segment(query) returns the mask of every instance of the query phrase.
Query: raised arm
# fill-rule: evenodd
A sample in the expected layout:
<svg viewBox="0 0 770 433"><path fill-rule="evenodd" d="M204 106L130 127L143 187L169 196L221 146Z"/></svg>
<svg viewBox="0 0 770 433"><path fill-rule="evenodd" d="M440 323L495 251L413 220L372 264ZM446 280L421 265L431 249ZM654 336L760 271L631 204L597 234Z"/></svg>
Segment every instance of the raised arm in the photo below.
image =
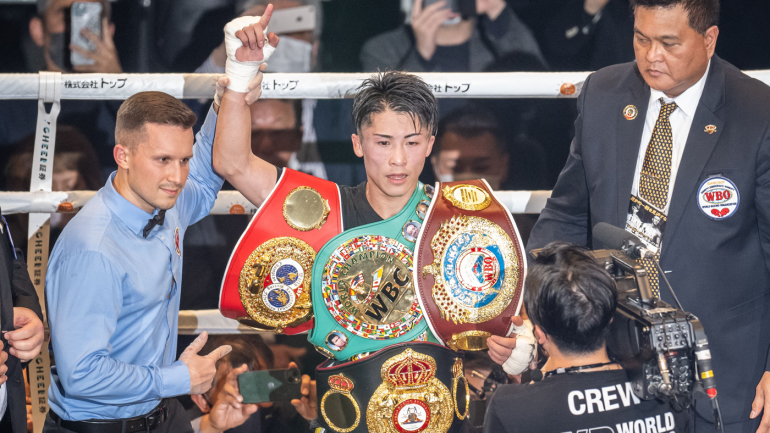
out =
<svg viewBox="0 0 770 433"><path fill-rule="evenodd" d="M274 47L278 45L278 37L271 32L266 39L265 34L273 9L271 4L258 22L241 27L249 18L253 21L254 17L241 17L228 24L225 30L228 57L227 62L227 77L219 78L218 87L227 87L222 95L213 148L213 168L255 205L260 206L275 185L277 174L276 167L256 157L251 150L251 116L249 106L261 96L262 69L266 67L265 61ZM233 35L234 27L239 29Z"/></svg>

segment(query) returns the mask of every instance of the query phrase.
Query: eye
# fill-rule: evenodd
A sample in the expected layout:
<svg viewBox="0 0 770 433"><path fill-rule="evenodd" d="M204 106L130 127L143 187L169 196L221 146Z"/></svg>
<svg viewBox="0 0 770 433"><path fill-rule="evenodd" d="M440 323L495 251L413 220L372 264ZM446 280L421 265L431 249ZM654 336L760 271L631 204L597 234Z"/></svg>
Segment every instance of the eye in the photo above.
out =
<svg viewBox="0 0 770 433"><path fill-rule="evenodd" d="M182 158L181 163L184 164L188 164L190 160L190 158Z"/></svg>
<svg viewBox="0 0 770 433"><path fill-rule="evenodd" d="M419 143L415 141L411 141L406 144L410 145L414 145L415 146L419 144Z"/></svg>
<svg viewBox="0 0 770 433"><path fill-rule="evenodd" d="M387 141L378 141L377 144L382 145L384 146L389 144L389 142Z"/></svg>
<svg viewBox="0 0 770 433"><path fill-rule="evenodd" d="M162 163L166 163L169 162L169 158L167 157L162 157L158 158L158 161Z"/></svg>

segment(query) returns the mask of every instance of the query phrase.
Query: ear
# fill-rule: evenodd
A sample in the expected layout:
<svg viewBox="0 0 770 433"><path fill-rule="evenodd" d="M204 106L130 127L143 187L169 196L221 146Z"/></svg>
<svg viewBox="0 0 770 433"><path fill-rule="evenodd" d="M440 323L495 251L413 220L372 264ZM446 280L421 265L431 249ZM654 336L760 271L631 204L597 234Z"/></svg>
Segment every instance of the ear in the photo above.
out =
<svg viewBox="0 0 770 433"><path fill-rule="evenodd" d="M43 47L45 43L43 25L42 20L38 17L33 17L29 23L29 31L32 41L39 47Z"/></svg>
<svg viewBox="0 0 770 433"><path fill-rule="evenodd" d="M115 31L115 25L114 23L110 23L108 27L108 31L110 35L110 39L114 39Z"/></svg>
<svg viewBox="0 0 770 433"><path fill-rule="evenodd" d="M708 56L710 59L714 54L716 45L719 33L719 28L716 26L711 26L704 34L704 39L705 39Z"/></svg>
<svg viewBox="0 0 770 433"><path fill-rule="evenodd" d="M429 140L427 151L425 156L427 157L431 155L433 145L435 141L435 136L433 135L432 134Z"/></svg>
<svg viewBox="0 0 770 433"><path fill-rule="evenodd" d="M211 409L208 404L202 396L203 395L193 394L192 393L191 398L193 401L204 414L208 413L212 410Z"/></svg>
<svg viewBox="0 0 770 433"><path fill-rule="evenodd" d="M363 153L362 144L360 138L357 134L353 134L352 133L351 138L353 144L353 148L355 153L357 157L363 157Z"/></svg>
<svg viewBox="0 0 770 433"><path fill-rule="evenodd" d="M541 347L545 343L547 338L546 335L538 325L534 325L534 333L536 340Z"/></svg>
<svg viewBox="0 0 770 433"><path fill-rule="evenodd" d="M115 144L113 151L113 155L116 162L119 167L123 169L129 169L129 163L130 151L126 145L120 144Z"/></svg>

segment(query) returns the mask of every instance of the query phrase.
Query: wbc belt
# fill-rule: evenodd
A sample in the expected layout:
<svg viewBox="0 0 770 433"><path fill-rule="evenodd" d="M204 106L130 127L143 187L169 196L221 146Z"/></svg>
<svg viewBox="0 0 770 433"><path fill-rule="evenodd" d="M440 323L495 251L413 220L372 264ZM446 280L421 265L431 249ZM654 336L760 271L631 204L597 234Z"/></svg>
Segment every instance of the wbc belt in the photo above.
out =
<svg viewBox="0 0 770 433"><path fill-rule="evenodd" d="M259 329L292 334L305 332L313 326L313 315L310 292L311 270L318 250L330 239L342 231L342 221L339 192L336 184L290 169L284 169L281 177L246 229L231 255L221 288L219 308L222 314L245 325Z"/></svg>
<svg viewBox="0 0 770 433"><path fill-rule="evenodd" d="M319 252L312 271L312 299L315 323L307 339L321 352L329 357L345 360L362 353L375 351L395 343L416 340L427 341L430 335L415 294L412 274L414 242L417 238L429 201L425 186L419 182L407 205L391 218L348 230L333 238Z"/></svg>
<svg viewBox="0 0 770 433"><path fill-rule="evenodd" d="M329 430L340 433L358 432L397 433L419 433L424 431L434 433L460 432L468 413L470 397L468 383L464 375L463 356L440 345L431 343L409 342L390 346L362 359L335 366L328 360L316 368L318 412L318 420Z"/></svg>
<svg viewBox="0 0 770 433"><path fill-rule="evenodd" d="M487 348L486 339L492 335L508 335L512 329L511 316L518 314L522 299L523 285L526 274L526 263L523 246L516 226L509 212L495 197L485 180L479 180L439 183L416 247L414 277L418 299L432 331L437 338L453 350L482 350Z"/></svg>

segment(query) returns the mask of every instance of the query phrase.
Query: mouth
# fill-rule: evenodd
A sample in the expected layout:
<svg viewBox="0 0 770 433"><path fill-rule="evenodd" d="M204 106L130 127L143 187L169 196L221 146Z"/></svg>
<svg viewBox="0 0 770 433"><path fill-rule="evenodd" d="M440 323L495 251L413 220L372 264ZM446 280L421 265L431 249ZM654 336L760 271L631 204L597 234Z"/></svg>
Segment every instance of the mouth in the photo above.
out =
<svg viewBox="0 0 770 433"><path fill-rule="evenodd" d="M653 69L648 69L647 71L650 76L655 77L659 77L663 75L665 75L661 71Z"/></svg>
<svg viewBox="0 0 770 433"><path fill-rule="evenodd" d="M385 176L389 179L389 181L392 183L396 184L400 184L404 183L408 175L401 173L397 174L393 174Z"/></svg>
<svg viewBox="0 0 770 433"><path fill-rule="evenodd" d="M178 189L174 189L160 188L163 192L172 197L177 195L179 191Z"/></svg>

